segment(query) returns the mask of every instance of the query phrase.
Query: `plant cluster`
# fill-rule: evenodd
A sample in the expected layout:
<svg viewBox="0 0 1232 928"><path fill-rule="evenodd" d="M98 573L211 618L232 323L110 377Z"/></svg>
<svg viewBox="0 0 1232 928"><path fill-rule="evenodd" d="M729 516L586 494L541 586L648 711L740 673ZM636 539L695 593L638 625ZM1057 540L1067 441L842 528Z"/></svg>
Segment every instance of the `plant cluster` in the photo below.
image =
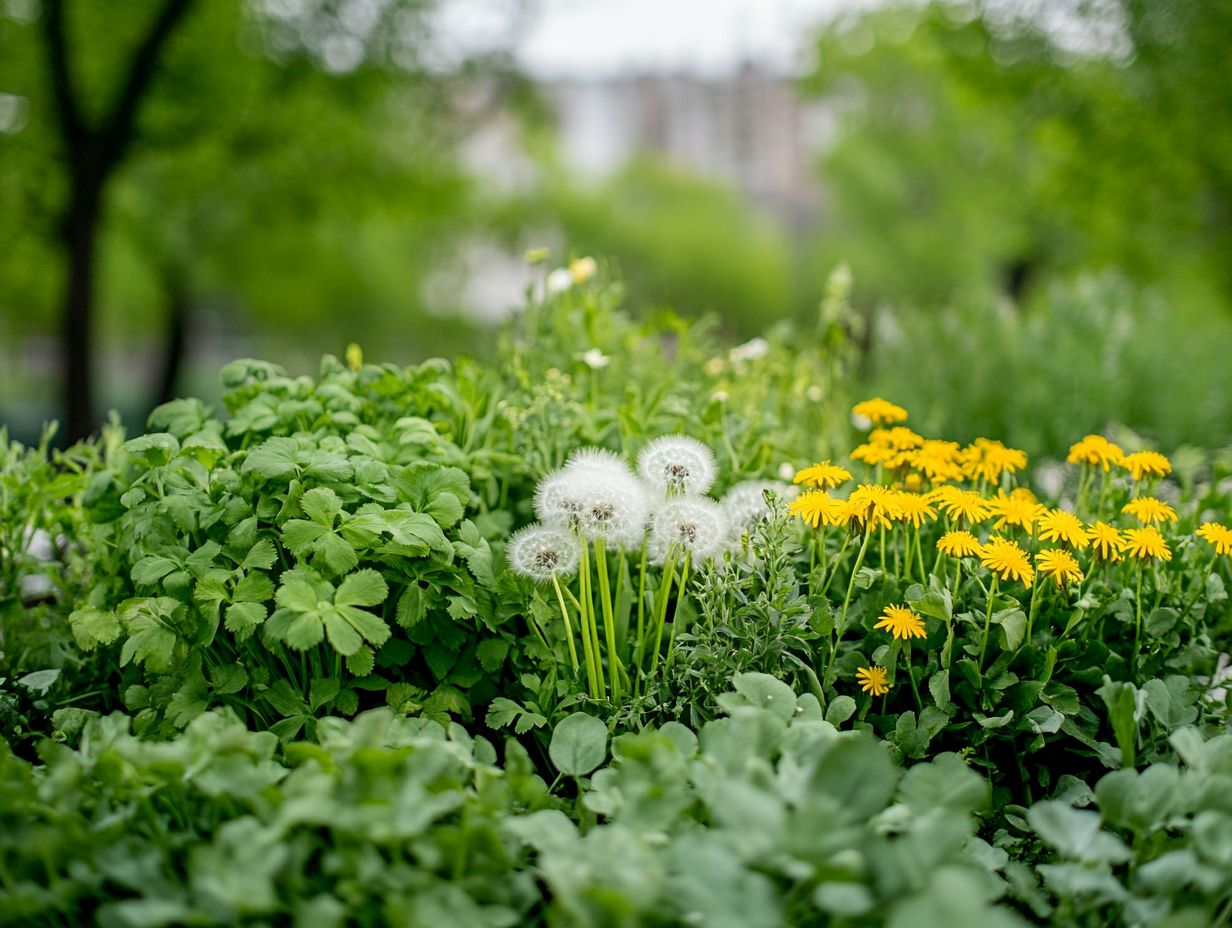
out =
<svg viewBox="0 0 1232 928"><path fill-rule="evenodd" d="M0 779L0 921L27 924L829 925L1220 924L1232 909L1228 661L1232 499L1218 457L1171 456L1095 433L1069 447L1066 462L1030 467L1025 452L988 437L962 443L916 433L902 405L844 397L843 279L834 280L813 352L782 332L725 350L704 326L631 320L593 262L550 271L545 297L511 325L498 364L367 365L356 346L305 378L250 359L224 367L223 413L190 399L161 406L136 438L113 422L96 441L64 451L6 445L0 475Z"/></svg>

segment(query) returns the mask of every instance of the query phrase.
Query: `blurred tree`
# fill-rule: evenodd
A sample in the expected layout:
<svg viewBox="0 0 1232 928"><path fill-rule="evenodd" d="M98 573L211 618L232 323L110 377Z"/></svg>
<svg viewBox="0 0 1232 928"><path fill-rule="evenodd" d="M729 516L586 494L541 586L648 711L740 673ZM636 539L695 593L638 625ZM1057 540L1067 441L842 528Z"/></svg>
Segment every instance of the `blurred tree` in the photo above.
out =
<svg viewBox="0 0 1232 928"><path fill-rule="evenodd" d="M157 400L171 393L185 353L190 309L204 299L239 303L268 320L340 331L338 308L365 310L364 300L414 307L405 269L429 262L442 227L465 200L468 188L450 150L460 123L453 108L455 71L427 67L423 52L429 26L427 0L310 0L293 4L172 0L103 4L65 0L9 0L0 6L0 91L23 106L22 124L0 136L0 242L12 248L0 265L0 281L11 285L9 312L26 306L36 317L59 289L65 430L71 438L89 433L96 421L94 355L100 294L127 319L129 333L163 328L163 361L150 394Z"/></svg>
<svg viewBox="0 0 1232 928"><path fill-rule="evenodd" d="M936 305L956 292L1023 296L1042 277L1088 267L1120 266L1141 282L1159 283L1180 299L1232 301L1232 118L1232 81L1228 80L1227 50L1232 44L1232 4L1193 0L1071 0L1067 3L1010 4L1000 0L884 6L841 21L820 36L817 67L805 87L835 101L842 113L839 140L823 160L832 209L821 246L827 258L847 257L865 293Z"/></svg>

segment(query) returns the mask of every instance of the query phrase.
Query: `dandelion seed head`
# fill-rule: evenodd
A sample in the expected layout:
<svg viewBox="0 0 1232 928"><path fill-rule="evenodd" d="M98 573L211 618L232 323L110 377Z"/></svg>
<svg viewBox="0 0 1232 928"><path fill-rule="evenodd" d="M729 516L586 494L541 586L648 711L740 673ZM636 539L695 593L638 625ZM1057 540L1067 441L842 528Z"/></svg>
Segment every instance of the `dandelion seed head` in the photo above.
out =
<svg viewBox="0 0 1232 928"><path fill-rule="evenodd" d="M510 537L506 550L507 559L512 569L519 574L539 582L551 580L553 576L567 577L576 572L579 560L579 546L575 537L565 529L536 523L523 527Z"/></svg>
<svg viewBox="0 0 1232 928"><path fill-rule="evenodd" d="M716 472L713 451L700 441L685 435L665 435L650 441L638 454L638 473L648 484L666 494L696 495L705 493L713 483Z"/></svg>
<svg viewBox="0 0 1232 928"><path fill-rule="evenodd" d="M708 497L676 497L669 500L658 508L653 517L651 539L654 555L664 555L673 546L688 552L695 563L722 553L729 537L729 521L723 507Z"/></svg>

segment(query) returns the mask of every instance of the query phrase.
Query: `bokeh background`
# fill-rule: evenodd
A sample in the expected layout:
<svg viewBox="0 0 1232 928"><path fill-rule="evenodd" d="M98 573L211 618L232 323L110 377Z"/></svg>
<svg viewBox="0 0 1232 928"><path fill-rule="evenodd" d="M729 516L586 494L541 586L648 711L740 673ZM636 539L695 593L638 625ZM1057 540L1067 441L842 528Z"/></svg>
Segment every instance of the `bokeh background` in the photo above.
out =
<svg viewBox="0 0 1232 928"><path fill-rule="evenodd" d="M630 306L712 316L737 340L784 319L813 319L828 276L844 263L851 273L862 355L857 390L883 393L911 406L916 427L958 438L998 434L1036 453L1055 453L1082 433L1121 424L1170 448L1227 443L1232 426L1232 4L1210 0L984 0L973 2L810 0L0 0L0 418L14 438L34 439L47 418L62 419L62 438L85 434L113 408L133 424L170 395L215 395L217 367L235 356L261 356L301 373L354 340L370 359L408 363L434 354L486 353L495 329L544 273L524 260L527 249L549 247L555 265L589 253L626 281Z"/></svg>

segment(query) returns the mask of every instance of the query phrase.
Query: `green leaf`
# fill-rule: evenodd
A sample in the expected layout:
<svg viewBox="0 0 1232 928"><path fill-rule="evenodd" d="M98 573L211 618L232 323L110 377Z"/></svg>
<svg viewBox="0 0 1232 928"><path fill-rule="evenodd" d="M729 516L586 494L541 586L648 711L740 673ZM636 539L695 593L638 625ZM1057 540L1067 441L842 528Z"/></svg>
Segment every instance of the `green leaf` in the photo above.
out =
<svg viewBox="0 0 1232 928"><path fill-rule="evenodd" d="M243 602L231 605L226 609L224 627L241 641L247 640L260 625L265 622L268 614L267 607L264 603L250 602Z"/></svg>
<svg viewBox="0 0 1232 928"><path fill-rule="evenodd" d="M427 598L426 593L417 583L413 583L404 590L399 599L396 614L396 620L401 627L410 628L418 624L426 616L427 604Z"/></svg>
<svg viewBox="0 0 1232 928"><path fill-rule="evenodd" d="M488 638L480 642L476 649L476 655L484 669L489 673L496 673L504 663L511 644L507 640L500 638Z"/></svg>
<svg viewBox="0 0 1232 928"><path fill-rule="evenodd" d="M19 685L44 695L56 681L62 672L58 669L52 668L29 673L16 680Z"/></svg>
<svg viewBox="0 0 1232 928"><path fill-rule="evenodd" d="M496 697L489 705L485 718L486 724L493 729L497 729L510 726L524 711L518 704L505 697Z"/></svg>
<svg viewBox="0 0 1232 928"><path fill-rule="evenodd" d="M280 436L276 436L268 439L250 450L240 470L245 473L253 473L266 480L285 480L296 475L297 468L296 463L298 450L296 444L292 439Z"/></svg>
<svg viewBox="0 0 1232 928"><path fill-rule="evenodd" d="M122 632L122 627L114 612L91 607L74 610L68 618L76 644L85 651L91 651L100 644L109 645L119 638Z"/></svg>
<svg viewBox="0 0 1232 928"><path fill-rule="evenodd" d="M987 729L996 729L1003 728L1011 722L1015 714L1014 710L1010 709L1000 716L988 716L982 713L976 712L973 715L980 727Z"/></svg>
<svg viewBox="0 0 1232 928"><path fill-rule="evenodd" d="M1198 716L1197 700L1198 693L1185 676L1174 675L1164 679L1150 679L1143 685L1146 707L1168 732L1194 723Z"/></svg>
<svg viewBox="0 0 1232 928"><path fill-rule="evenodd" d="M355 606L375 606L383 602L388 597L388 588L384 579L378 572L372 569L363 569L347 576L338 588L333 601L338 605Z"/></svg>
<svg viewBox="0 0 1232 928"><path fill-rule="evenodd" d="M1102 830L1098 812L1075 809L1061 801L1047 800L1035 804L1027 812L1028 822L1040 837L1067 857L1086 863L1120 863L1130 859L1131 853L1118 836Z"/></svg>
<svg viewBox="0 0 1232 928"><path fill-rule="evenodd" d="M134 583L141 587L149 587L157 585L162 578L173 571L179 569L180 565L169 558L157 555L151 555L141 559L132 568L131 576Z"/></svg>
<svg viewBox="0 0 1232 928"><path fill-rule="evenodd" d="M297 650L305 650L314 647L324 639L324 628L321 617L316 612L305 612L299 614L290 622L286 632L286 643L291 647Z"/></svg>
<svg viewBox="0 0 1232 928"><path fill-rule="evenodd" d="M785 722L795 716L796 704L795 692L786 683L768 674L762 673L738 673L733 678L733 687L742 699L743 704L769 710ZM731 702L725 704L721 698L719 703L730 711Z"/></svg>
<svg viewBox="0 0 1232 928"><path fill-rule="evenodd" d="M256 569L267 570L273 566L277 559L277 550L273 542L268 539L260 539L250 548L240 565L241 569L246 570Z"/></svg>
<svg viewBox="0 0 1232 928"><path fill-rule="evenodd" d="M838 727L855 713L858 706L852 697L845 695L841 695L834 698L827 707L824 720L837 727Z"/></svg>
<svg viewBox="0 0 1232 928"><path fill-rule="evenodd" d="M233 694L242 690L248 683L248 675L243 666L237 663L220 665L211 671L211 685L214 693L221 696Z"/></svg>
<svg viewBox="0 0 1232 928"><path fill-rule="evenodd" d="M836 815L844 822L863 820L882 810L893 795L900 774L884 747L873 738L861 733L844 733L830 744L815 768L809 786L809 790L829 797L834 803Z"/></svg>
<svg viewBox="0 0 1232 928"><path fill-rule="evenodd" d="M326 527L308 520L292 519L283 526L280 537L283 545L297 556L301 558L310 552L312 545L330 531Z"/></svg>
<svg viewBox="0 0 1232 928"><path fill-rule="evenodd" d="M326 488L314 488L305 492L300 499L300 506L309 519L329 529L333 527L336 518L342 507L341 502L333 490Z"/></svg>
<svg viewBox="0 0 1232 928"><path fill-rule="evenodd" d="M1003 634L1003 649L1013 651L1019 648L1023 642L1027 621L1025 613L1020 609L1015 608L995 613L992 618L993 623L1000 626Z"/></svg>
<svg viewBox="0 0 1232 928"><path fill-rule="evenodd" d="M315 544L314 548L316 552L336 575L345 573L353 569L359 562L359 557L353 545L335 533L328 533L321 537Z"/></svg>
<svg viewBox="0 0 1232 928"><path fill-rule="evenodd" d="M352 606L337 606L333 608L339 615L367 641L373 645L379 647L390 637L390 629L384 620L380 617Z"/></svg>
<svg viewBox="0 0 1232 928"><path fill-rule="evenodd" d="M1105 674L1103 685L1097 691L1107 707L1110 722L1117 744L1120 749L1123 767L1133 767L1135 762L1137 729L1137 691L1132 683L1114 681Z"/></svg>
<svg viewBox="0 0 1232 928"><path fill-rule="evenodd" d="M367 646L363 646L357 651L348 657L346 662L348 671L355 676L363 677L372 673L375 665L375 656L373 650Z"/></svg>
<svg viewBox="0 0 1232 928"><path fill-rule="evenodd" d="M254 571L245 575L236 586L232 598L235 602L262 603L274 599L274 585L267 575L258 571Z"/></svg>
<svg viewBox="0 0 1232 928"><path fill-rule="evenodd" d="M350 656L357 652L362 644L363 640L359 632L352 623L337 610L333 608L327 608L321 615L329 642L337 652L345 656Z"/></svg>
<svg viewBox="0 0 1232 928"><path fill-rule="evenodd" d="M549 756L556 768L563 774L576 777L588 774L600 765L606 757L608 730L602 720L578 711L566 717L554 729L549 746Z"/></svg>
<svg viewBox="0 0 1232 928"><path fill-rule="evenodd" d="M276 595L276 601L280 606L300 612L311 612L316 610L319 601L316 589L304 578L293 576L284 576L284 580Z"/></svg>
<svg viewBox="0 0 1232 928"><path fill-rule="evenodd" d="M903 801L919 814L927 814L935 809L948 808L970 812L982 811L989 805L990 785L984 778L967 766L956 753L944 753L936 756L931 762L913 765L904 775L900 787L900 795Z"/></svg>

